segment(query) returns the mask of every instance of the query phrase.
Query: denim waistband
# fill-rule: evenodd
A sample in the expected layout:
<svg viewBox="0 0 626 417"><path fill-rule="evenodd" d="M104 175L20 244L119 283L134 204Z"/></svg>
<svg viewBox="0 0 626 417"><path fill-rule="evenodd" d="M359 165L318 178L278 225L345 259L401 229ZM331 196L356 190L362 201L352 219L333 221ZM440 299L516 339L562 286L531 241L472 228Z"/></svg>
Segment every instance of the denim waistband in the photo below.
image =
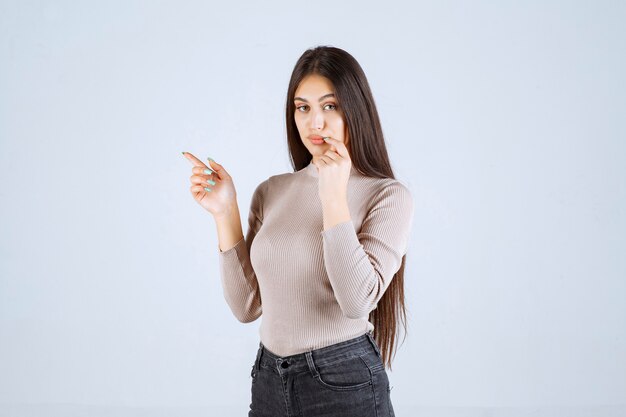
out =
<svg viewBox="0 0 626 417"><path fill-rule="evenodd" d="M285 356L280 356L272 352L268 349L260 341L255 363L257 371L262 366L274 369L280 366L285 372L288 368L292 372L298 372L309 368L313 360L317 365L324 365L344 359L373 352L380 357L380 351L371 331L363 335L325 347L293 355Z"/></svg>

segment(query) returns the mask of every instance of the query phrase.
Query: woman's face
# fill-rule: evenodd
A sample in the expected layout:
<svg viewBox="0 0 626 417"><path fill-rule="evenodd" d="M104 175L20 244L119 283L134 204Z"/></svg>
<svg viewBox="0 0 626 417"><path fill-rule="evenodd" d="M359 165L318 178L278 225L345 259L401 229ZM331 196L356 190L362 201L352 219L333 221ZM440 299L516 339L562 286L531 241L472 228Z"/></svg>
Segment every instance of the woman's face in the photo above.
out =
<svg viewBox="0 0 626 417"><path fill-rule="evenodd" d="M315 137L324 137L328 136L348 144L347 130L342 112L334 95L334 89L332 83L326 78L317 74L311 74L303 79L296 90L294 96L295 112L294 117L302 142L313 156L315 160L329 149L331 145L323 141L314 141Z"/></svg>

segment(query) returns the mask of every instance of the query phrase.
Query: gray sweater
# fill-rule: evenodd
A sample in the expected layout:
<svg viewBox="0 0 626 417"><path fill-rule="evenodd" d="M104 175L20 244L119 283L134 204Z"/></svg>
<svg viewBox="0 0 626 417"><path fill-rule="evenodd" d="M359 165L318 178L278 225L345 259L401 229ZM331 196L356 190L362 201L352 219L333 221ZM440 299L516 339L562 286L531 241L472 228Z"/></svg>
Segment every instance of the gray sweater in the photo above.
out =
<svg viewBox="0 0 626 417"><path fill-rule="evenodd" d="M352 168L348 182L347 196L351 219L324 230L322 206L318 193L318 168L312 162L300 171L271 176L259 184L252 195L246 236L230 249L221 252L218 245L221 280L225 299L236 318L243 323L252 322L262 315L259 333L261 342L272 352L283 357L323 347L359 336L374 328L368 320L369 313L375 308L401 264L402 256L406 254L413 220L414 205L410 190L396 179L367 177Z"/></svg>

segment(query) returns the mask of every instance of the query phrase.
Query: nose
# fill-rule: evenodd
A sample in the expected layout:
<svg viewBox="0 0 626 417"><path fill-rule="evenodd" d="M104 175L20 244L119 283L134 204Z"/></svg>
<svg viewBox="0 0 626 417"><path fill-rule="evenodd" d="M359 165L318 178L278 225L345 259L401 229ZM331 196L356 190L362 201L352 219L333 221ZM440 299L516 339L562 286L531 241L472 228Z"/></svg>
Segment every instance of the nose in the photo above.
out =
<svg viewBox="0 0 626 417"><path fill-rule="evenodd" d="M320 130L323 129L324 125L324 116L323 112L313 112L311 119L312 127L314 129Z"/></svg>

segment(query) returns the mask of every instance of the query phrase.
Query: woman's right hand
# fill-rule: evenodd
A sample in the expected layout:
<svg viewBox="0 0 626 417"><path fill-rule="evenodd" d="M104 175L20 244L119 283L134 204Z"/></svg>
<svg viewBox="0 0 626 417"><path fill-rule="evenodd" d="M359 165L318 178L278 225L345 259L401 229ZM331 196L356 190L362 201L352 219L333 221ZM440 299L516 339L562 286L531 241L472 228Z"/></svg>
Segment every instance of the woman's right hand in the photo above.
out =
<svg viewBox="0 0 626 417"><path fill-rule="evenodd" d="M184 156L193 164L190 190L195 200L204 208L216 217L224 216L230 214L232 208L236 206L236 191L231 177L225 169L219 164L214 161L209 161L210 166L206 165L190 153L184 152ZM211 190L206 192L205 187Z"/></svg>

